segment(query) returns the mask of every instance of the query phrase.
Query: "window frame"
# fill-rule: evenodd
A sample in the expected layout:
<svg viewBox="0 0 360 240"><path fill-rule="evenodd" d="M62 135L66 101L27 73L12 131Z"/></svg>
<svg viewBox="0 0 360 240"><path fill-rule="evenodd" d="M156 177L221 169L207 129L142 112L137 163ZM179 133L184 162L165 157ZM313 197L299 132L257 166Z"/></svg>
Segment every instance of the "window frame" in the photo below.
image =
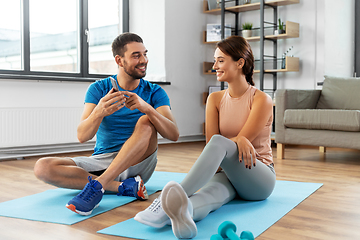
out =
<svg viewBox="0 0 360 240"><path fill-rule="evenodd" d="M93 82L99 79L105 78L109 76L109 74L89 74L89 45L87 41L87 36L85 32L89 30L88 25L88 0L79 0L79 34L80 72L78 73L55 72L31 71L30 68L30 43L29 4L29 0L22 0L21 6L22 6L21 10L23 15L21 20L23 25L21 37L22 51L23 70L8 70L0 69L0 79L27 80L63 81L80 82ZM129 32L129 0L122 0L123 4L122 9L123 32ZM151 81L160 84L169 85L169 82L157 82Z"/></svg>

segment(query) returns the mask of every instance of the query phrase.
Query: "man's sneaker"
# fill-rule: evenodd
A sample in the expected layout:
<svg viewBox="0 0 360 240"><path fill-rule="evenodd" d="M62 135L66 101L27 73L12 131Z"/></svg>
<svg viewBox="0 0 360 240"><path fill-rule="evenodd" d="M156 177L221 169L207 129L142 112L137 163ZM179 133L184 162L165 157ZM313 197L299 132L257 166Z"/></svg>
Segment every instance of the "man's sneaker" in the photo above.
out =
<svg viewBox="0 0 360 240"><path fill-rule="evenodd" d="M161 228L167 225L165 224L170 225L171 223L169 218L163 210L161 206L160 196L153 201L153 202L148 208L143 211L140 212L135 215L134 220L135 220L143 224L156 228Z"/></svg>
<svg viewBox="0 0 360 240"><path fill-rule="evenodd" d="M121 196L119 195L126 196L130 196L135 197L140 200L144 200L148 199L148 196L146 188L143 181L139 175L134 178L129 178L123 181L120 185L118 189L119 193L116 195Z"/></svg>
<svg viewBox="0 0 360 240"><path fill-rule="evenodd" d="M99 204L102 198L104 193L104 189L102 187L101 183L96 180L92 180L92 176L89 176L88 179L89 181L81 192L66 204L66 207L71 210L81 215L89 215Z"/></svg>
<svg viewBox="0 0 360 240"><path fill-rule="evenodd" d="M197 228L195 223L192 218L193 212L192 204L182 186L175 181L171 181L163 188L161 196L162 207L165 212L169 217L171 221L172 229L174 234L178 239L189 238L194 238L197 234Z"/></svg>

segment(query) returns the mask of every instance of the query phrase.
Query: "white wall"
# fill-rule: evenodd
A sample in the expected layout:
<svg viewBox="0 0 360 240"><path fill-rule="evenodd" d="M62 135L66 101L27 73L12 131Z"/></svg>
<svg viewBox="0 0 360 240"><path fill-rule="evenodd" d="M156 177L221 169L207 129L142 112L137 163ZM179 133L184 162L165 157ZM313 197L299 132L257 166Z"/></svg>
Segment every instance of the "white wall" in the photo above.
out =
<svg viewBox="0 0 360 240"><path fill-rule="evenodd" d="M179 1L171 0L132 0L130 16L132 20L131 30L139 33L143 38L146 46L149 50L149 71L152 62L157 61L166 66L156 71L166 75L166 80L171 82L171 86L163 86L171 99L172 109L178 124L181 136L198 135L202 133L202 124L204 120L204 107L202 103L202 93L207 90L207 86L216 84L215 76L202 74L202 61L213 61L213 46L202 44L202 33L206 27L206 23L220 22L219 17L210 16L202 13L202 0L183 0ZM279 50L280 54L290 46L294 46L293 54L300 58L300 73L282 73L278 75L279 83L278 88L295 88L316 89L316 82L322 81L323 74L351 76L353 64L353 10L354 0L339 1L331 0L300 0L300 4L279 7L279 18L300 23L300 37L296 39L279 40L279 45L283 43ZM82 83L6 80L0 79L0 108L31 107L75 107L82 106L85 92L90 83ZM253 16L249 15L255 22L258 17L254 11ZM256 53L256 42L252 47ZM242 13L241 20L247 15Z"/></svg>
<svg viewBox="0 0 360 240"><path fill-rule="evenodd" d="M165 54L165 0L130 0L130 11L129 15L130 19L130 31L135 33L139 35L143 38L145 45L148 50L148 54L149 60L146 79L151 80L166 81Z"/></svg>
<svg viewBox="0 0 360 240"><path fill-rule="evenodd" d="M355 23L355 0L351 0L341 1L340 5L338 1L332 0L327 0L325 3L325 15L324 17L326 20L324 37L325 39L325 52L324 57L325 61L324 73L328 75L352 77L354 72L355 31L354 21Z"/></svg>
<svg viewBox="0 0 360 240"><path fill-rule="evenodd" d="M166 1L165 4L166 19L165 24L165 56L167 75L167 80L171 82L171 86L164 87L171 99L172 108L177 121L181 136L197 135L202 134L202 124L204 121L204 113L205 107L202 103L202 94L206 89L208 77L202 74L202 64L206 57L207 52L209 52L208 46L202 44L202 32L205 28L206 19L206 15L202 14L202 1L184 0L180 1Z"/></svg>

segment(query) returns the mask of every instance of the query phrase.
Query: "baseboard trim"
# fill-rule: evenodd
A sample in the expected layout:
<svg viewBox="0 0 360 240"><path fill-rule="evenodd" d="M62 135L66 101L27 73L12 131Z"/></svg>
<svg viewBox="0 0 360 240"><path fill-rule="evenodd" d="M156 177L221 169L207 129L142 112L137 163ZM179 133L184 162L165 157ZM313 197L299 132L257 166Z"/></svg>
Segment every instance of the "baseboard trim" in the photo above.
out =
<svg viewBox="0 0 360 240"><path fill-rule="evenodd" d="M15 159L20 160L26 157L35 156L41 156L55 154L66 153L77 152L90 151L94 149L95 143L94 141L83 143L84 144L78 143L55 144L51 145L44 145L24 146L18 147L0 148L0 160L4 160L6 159L10 160Z"/></svg>
<svg viewBox="0 0 360 240"><path fill-rule="evenodd" d="M158 140L158 144L164 144L177 143L192 142L205 141L205 136L201 134L198 135L182 136L179 137L178 141L175 142L164 138L159 138Z"/></svg>
<svg viewBox="0 0 360 240"><path fill-rule="evenodd" d="M84 143L70 143L62 144L46 145L24 146L18 147L0 148L0 160L13 160L15 159L20 160L26 157L36 156L40 156L65 153L81 152L86 151L92 151L95 145L95 141ZM190 142L205 141L205 136L201 135L193 135L189 136L183 136L179 137L178 141L174 142L164 138L159 138L158 144L164 144L177 143Z"/></svg>

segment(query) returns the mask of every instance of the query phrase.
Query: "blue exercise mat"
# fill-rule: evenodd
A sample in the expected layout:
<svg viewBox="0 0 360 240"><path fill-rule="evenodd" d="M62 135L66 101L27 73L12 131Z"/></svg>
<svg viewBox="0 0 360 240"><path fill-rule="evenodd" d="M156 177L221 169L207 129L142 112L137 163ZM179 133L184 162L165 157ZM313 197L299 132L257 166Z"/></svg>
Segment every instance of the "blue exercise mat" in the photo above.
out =
<svg viewBox="0 0 360 240"><path fill-rule="evenodd" d="M239 237L241 232L247 230L252 232L255 238L258 236L285 215L323 185L319 183L310 183L283 181L277 181L274 191L270 197L263 201L250 201L234 200L223 206L217 210L211 213L204 219L196 223L198 230L198 235L193 239L205 239L209 240L213 234L217 234L217 230L220 224L225 221L232 221L237 227L237 234ZM99 231L97 233L140 239L177 239L173 234L171 226L166 226L160 229L153 228L142 224L132 219L125 221Z"/></svg>
<svg viewBox="0 0 360 240"><path fill-rule="evenodd" d="M70 200L80 192L80 190L74 190L60 188L56 189L50 190L41 193L0 203L0 216L25 219L37 221L56 223L60 224L71 225L115 208L136 200L134 197L118 196L115 194L105 194L98 208L94 209L91 215L87 216L83 216L75 213L67 209L65 206L68 202ZM181 183L186 174L184 173L158 172L156 171L151 178L145 185L149 195L163 189L163 188L169 181L173 180Z"/></svg>

